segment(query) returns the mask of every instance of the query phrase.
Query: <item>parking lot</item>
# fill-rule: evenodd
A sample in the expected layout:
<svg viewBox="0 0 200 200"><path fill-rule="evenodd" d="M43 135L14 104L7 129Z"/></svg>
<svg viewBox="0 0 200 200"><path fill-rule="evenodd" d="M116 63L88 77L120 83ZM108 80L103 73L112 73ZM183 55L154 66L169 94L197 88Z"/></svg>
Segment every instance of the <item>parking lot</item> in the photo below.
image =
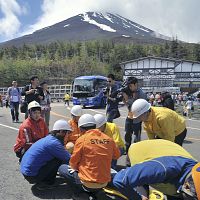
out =
<svg viewBox="0 0 200 200"><path fill-rule="evenodd" d="M1 166L0 174L1 178L0 183L0 199L5 200L23 200L48 199L71 199L71 192L61 178L58 177L57 181L60 185L56 189L49 191L38 191L23 178L19 171L19 167L18 160L13 151L13 145L14 145L20 123L12 123L10 112L8 108L2 107L4 108L0 108L0 146L1 158L0 162ZM194 113L192 120L187 119L188 134L183 147L187 149L196 159L200 160L199 148L200 144L200 125L199 121L200 117L200 113L198 107L196 107ZM70 108L65 107L63 101L58 103L52 103L52 107L50 125L50 130L55 121L62 118L68 120L70 119ZM126 117L127 111L125 107L121 106L120 109L121 117L116 120L115 121L120 128L121 134L123 138L124 135L124 122ZM92 109L84 109L84 113L89 113L93 115L97 113L106 114L104 109ZM125 164L125 156L123 156L119 159L118 164L124 166ZM147 139L146 134L142 131L142 139ZM20 121L22 122L24 118L24 114L20 114ZM179 106L177 111L181 113L181 109Z"/></svg>

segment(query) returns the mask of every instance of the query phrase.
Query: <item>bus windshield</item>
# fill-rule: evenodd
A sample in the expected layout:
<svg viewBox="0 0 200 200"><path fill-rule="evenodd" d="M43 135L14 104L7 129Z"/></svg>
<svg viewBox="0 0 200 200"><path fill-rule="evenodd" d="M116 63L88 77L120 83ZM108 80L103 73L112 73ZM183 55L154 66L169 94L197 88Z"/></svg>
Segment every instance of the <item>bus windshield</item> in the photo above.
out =
<svg viewBox="0 0 200 200"><path fill-rule="evenodd" d="M103 89L107 86L107 78L102 76L97 76L82 76L75 78L74 82L73 83L73 103L74 105L93 106L103 106L103 108L106 104L106 98L103 93Z"/></svg>
<svg viewBox="0 0 200 200"><path fill-rule="evenodd" d="M75 79L74 83L73 92L76 93L90 93L94 92L94 88L93 84L94 86L93 82L94 83L92 79Z"/></svg>

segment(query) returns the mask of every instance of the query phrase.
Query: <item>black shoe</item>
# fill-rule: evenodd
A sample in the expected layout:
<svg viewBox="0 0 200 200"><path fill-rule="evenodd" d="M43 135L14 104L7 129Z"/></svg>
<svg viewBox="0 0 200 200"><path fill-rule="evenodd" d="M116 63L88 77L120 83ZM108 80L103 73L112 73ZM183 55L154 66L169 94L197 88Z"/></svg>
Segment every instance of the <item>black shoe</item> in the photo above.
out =
<svg viewBox="0 0 200 200"><path fill-rule="evenodd" d="M42 183L37 183L36 186L37 189L41 191L46 190L50 190L55 188L58 186L55 184L48 184L44 182L40 182Z"/></svg>

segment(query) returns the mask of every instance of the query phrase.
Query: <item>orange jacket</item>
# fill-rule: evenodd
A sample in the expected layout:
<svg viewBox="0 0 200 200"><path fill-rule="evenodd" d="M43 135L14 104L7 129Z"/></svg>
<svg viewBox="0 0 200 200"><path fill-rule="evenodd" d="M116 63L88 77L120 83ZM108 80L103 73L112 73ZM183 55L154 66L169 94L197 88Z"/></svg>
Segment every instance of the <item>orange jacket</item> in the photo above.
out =
<svg viewBox="0 0 200 200"><path fill-rule="evenodd" d="M112 159L118 159L120 156L120 152L112 138L111 138L100 131L96 129L93 129L88 131L83 135L79 138L77 140L75 144L73 153L70 160L70 165L72 169L78 170L78 174L80 179L83 181L87 182L102 183L106 183L110 181L111 179L110 171L111 169L111 163Z"/></svg>
<svg viewBox="0 0 200 200"><path fill-rule="evenodd" d="M78 124L72 119L68 121L72 129L72 132L70 134L66 134L65 138L64 139L64 143L65 145L69 142L75 143L76 141L83 133L82 134L79 128L78 129Z"/></svg>
<svg viewBox="0 0 200 200"><path fill-rule="evenodd" d="M41 118L37 121L35 121L29 117L20 125L20 126L18 134L16 141L16 143L14 146L14 151L17 152L23 148L25 152L33 143L34 143L38 140L44 137L48 134L48 129L43 118Z"/></svg>

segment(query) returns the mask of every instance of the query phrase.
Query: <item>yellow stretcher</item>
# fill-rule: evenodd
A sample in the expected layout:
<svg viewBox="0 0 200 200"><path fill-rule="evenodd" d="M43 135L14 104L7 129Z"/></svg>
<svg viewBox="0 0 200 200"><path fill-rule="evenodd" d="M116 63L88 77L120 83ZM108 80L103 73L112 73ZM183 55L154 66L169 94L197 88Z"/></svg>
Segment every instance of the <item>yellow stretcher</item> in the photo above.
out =
<svg viewBox="0 0 200 200"><path fill-rule="evenodd" d="M164 200L166 199L164 195L162 195L164 194L156 190L150 190L149 199L150 200ZM104 188L104 191L109 194L118 196L119 197L120 197L125 200L128 200L128 198L122 194L120 192L113 189L108 188Z"/></svg>

